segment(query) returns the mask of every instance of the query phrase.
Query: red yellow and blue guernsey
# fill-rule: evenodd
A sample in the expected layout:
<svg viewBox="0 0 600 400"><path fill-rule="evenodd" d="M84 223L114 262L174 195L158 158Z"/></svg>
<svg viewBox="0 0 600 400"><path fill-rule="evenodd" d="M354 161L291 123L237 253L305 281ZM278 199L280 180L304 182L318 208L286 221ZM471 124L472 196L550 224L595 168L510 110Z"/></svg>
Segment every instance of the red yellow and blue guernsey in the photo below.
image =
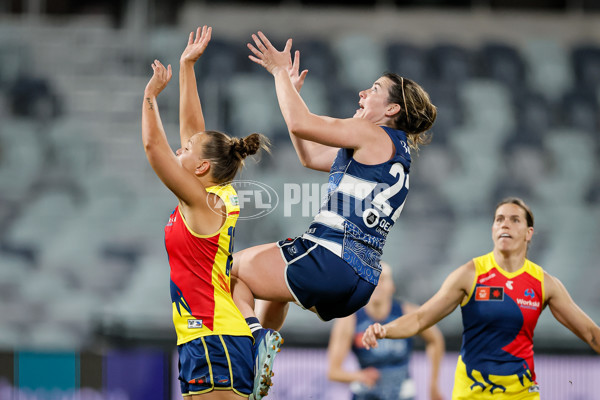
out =
<svg viewBox="0 0 600 400"><path fill-rule="evenodd" d="M165 229L165 244L169 259L171 295L173 311L173 320L177 335L177 345L182 344L203 336L214 335L251 336L251 332L242 315L234 303L230 291L230 272L232 260L234 231L240 208L239 209L237 194L231 185L207 187L207 192L216 194L226 205L227 218L220 230L214 234L200 235L192 231L186 222L178 207L173 212Z"/></svg>
<svg viewBox="0 0 600 400"><path fill-rule="evenodd" d="M461 305L464 332L461 351L455 374L455 379L452 400L471 399L497 399L501 400L518 399L539 399L539 388L534 370L533 332L544 306L544 273L541 267L527 260L519 270L509 273L500 268L494 259L493 252L474 259L476 274L472 289L468 297Z"/></svg>

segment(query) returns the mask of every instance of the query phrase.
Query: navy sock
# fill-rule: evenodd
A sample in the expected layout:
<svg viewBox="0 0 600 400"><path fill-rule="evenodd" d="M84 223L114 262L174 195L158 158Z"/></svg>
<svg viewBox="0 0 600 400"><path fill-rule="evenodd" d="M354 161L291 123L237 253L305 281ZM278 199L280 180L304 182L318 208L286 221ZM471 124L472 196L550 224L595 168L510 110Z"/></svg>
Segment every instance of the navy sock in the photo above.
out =
<svg viewBox="0 0 600 400"><path fill-rule="evenodd" d="M245 319L248 325L255 340L257 335L260 331L262 328L262 326L259 321L258 318L254 317L250 317Z"/></svg>

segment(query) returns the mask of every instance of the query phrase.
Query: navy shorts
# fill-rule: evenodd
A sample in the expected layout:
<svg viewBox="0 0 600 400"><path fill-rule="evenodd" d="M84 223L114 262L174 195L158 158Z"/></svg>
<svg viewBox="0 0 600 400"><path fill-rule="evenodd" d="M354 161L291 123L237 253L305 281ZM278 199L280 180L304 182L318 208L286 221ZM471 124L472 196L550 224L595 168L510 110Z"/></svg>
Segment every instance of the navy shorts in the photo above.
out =
<svg viewBox="0 0 600 400"><path fill-rule="evenodd" d="M178 346L179 358L179 377L182 396L196 395L216 390L231 390L243 396L247 396L252 392L254 376L252 351L253 343L252 337L246 336L212 335L198 338Z"/></svg>
<svg viewBox="0 0 600 400"><path fill-rule="evenodd" d="M303 308L308 309L315 307L318 316L325 321L337 318L345 317L352 314L367 304L376 286L359 277L348 263L329 250L311 241L300 237L277 242L283 257L287 264L286 273L286 281L289 289L296 300Z"/></svg>

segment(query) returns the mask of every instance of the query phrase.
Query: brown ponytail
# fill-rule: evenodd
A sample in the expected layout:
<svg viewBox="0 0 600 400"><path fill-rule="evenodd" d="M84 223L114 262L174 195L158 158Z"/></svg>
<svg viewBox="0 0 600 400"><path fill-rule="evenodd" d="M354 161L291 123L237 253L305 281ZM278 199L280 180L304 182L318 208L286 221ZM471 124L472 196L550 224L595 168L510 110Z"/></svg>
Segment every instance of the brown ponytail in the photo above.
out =
<svg viewBox="0 0 600 400"><path fill-rule="evenodd" d="M437 116L437 108L433 105L427 92L419 85L410 79L402 77L394 73L385 73L383 76L391 80L394 84L390 87L388 97L389 102L399 104L402 109L396 116L393 122L393 128L404 131L407 135L408 143L411 148L418 150L419 146L431 143L431 135L427 132L432 126Z"/></svg>

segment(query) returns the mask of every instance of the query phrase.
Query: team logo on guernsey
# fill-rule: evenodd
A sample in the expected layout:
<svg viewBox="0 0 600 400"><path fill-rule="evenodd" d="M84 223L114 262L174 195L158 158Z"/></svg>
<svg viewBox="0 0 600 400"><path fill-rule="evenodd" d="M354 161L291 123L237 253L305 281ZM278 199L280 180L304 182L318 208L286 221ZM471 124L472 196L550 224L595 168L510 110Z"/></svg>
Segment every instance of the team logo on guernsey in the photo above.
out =
<svg viewBox="0 0 600 400"><path fill-rule="evenodd" d="M540 390L539 385L534 385L530 386L528 390L529 392L530 393L535 392L533 393L538 393Z"/></svg>
<svg viewBox="0 0 600 400"><path fill-rule="evenodd" d="M378 225L379 221L379 216L378 212L374 209L368 209L363 212L363 220L366 226L370 228L372 228Z"/></svg>
<svg viewBox="0 0 600 400"><path fill-rule="evenodd" d="M203 320L195 319L189 319L188 322L188 329L195 329L202 328L203 326Z"/></svg>
<svg viewBox="0 0 600 400"><path fill-rule="evenodd" d="M504 298L504 287L491 287L483 286L477 288L475 298L476 301L502 301Z"/></svg>

